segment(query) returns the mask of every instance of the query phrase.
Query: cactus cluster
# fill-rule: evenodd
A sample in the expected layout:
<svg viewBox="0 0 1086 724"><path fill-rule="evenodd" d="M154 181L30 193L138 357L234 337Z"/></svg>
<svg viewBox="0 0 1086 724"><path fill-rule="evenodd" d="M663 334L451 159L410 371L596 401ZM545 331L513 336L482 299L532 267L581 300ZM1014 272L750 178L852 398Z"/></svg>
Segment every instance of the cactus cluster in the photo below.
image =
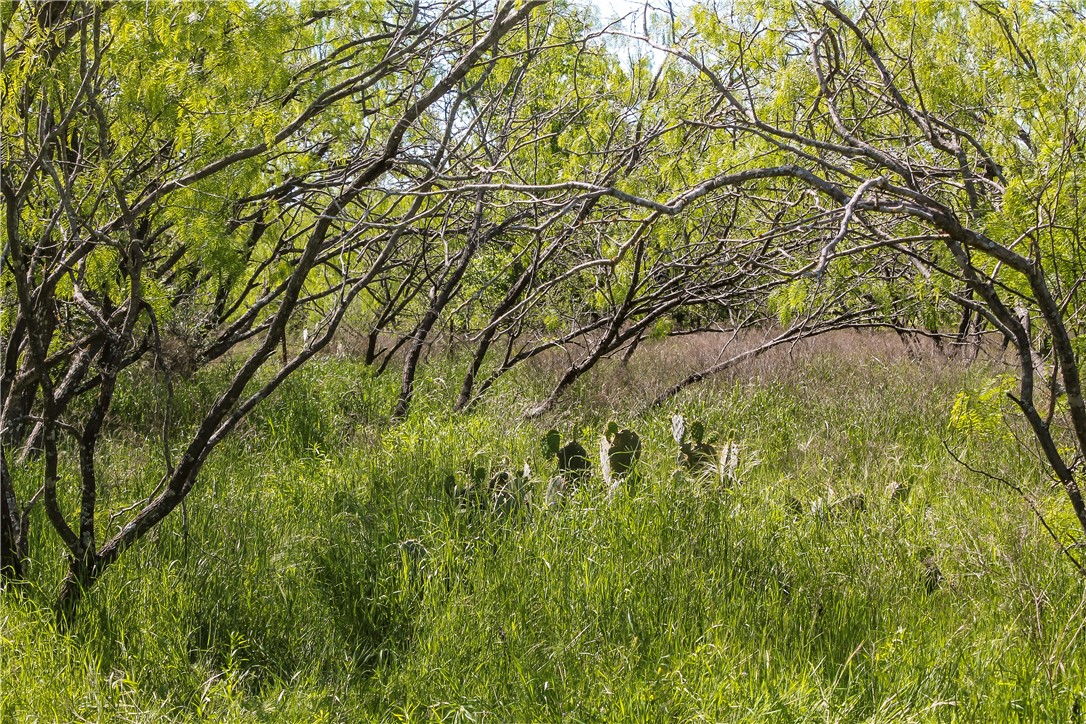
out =
<svg viewBox="0 0 1086 724"><path fill-rule="evenodd" d="M494 471L480 452L465 467L466 478L460 483L457 476L450 474L445 483L461 510L487 511L500 515L511 515L530 506L531 468L525 463L522 473L503 468ZM706 439L704 424L696 421L688 427L682 415L672 417L672 433L679 448L678 460L682 467L692 472L718 474L722 483L736 481L739 447L733 442L724 443L718 451L713 437ZM585 484L592 476L593 466L583 445L575 439L564 443L560 432L552 429L542 439L544 457L556 462L556 473L549 478L544 499L548 507L556 506ZM635 480L642 447L640 436L633 430L620 427L614 420L607 422L600 439L600 473L610 497Z"/></svg>
<svg viewBox="0 0 1086 724"><path fill-rule="evenodd" d="M492 470L481 454L477 454L466 466L466 479L462 482L457 481L456 476L449 476L445 486L450 487L460 510L486 511L503 516L513 514L526 508L530 501L530 480L531 470L527 463L521 472L512 472L507 469Z"/></svg>
<svg viewBox="0 0 1086 724"><path fill-rule="evenodd" d="M683 468L695 473L707 474L715 472L722 485L737 482L738 475L739 446L733 442L726 442L717 449L715 436L705 437L705 426L699 421L692 422L688 430L685 418L680 413L672 416L672 435L678 447L678 461Z"/></svg>
<svg viewBox="0 0 1086 724"><path fill-rule="evenodd" d="M716 463L718 456L717 450L711 442L705 440L705 434L704 425L699 421L692 422L688 431L684 417L680 414L675 414L672 419L672 431L674 440L679 447L678 459L680 464L688 470L697 471L711 467Z"/></svg>

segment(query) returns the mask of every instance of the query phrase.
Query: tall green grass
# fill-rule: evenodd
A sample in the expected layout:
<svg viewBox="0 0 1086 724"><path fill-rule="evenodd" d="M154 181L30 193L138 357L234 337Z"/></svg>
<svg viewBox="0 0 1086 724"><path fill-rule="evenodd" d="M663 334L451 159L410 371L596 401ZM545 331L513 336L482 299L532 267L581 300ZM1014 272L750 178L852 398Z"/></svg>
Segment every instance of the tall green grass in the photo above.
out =
<svg viewBox="0 0 1086 724"><path fill-rule="evenodd" d="M1086 588L1022 501L990 479L967 472L946 453L944 441L972 463L1022 482L1060 532L1074 526L1059 493L1048 485L1038 464L997 429L963 439L948 424L956 394L983 389L991 370L815 354L685 393L668 408L639 413L632 397L599 398L600 378L586 380L562 411L539 423L524 423L518 414L544 387L526 373L507 381L470 414L449 415L455 369L430 368L409 420L388 425L397 382L348 359L323 359L295 377L212 456L185 508L118 563L87 596L78 624L66 635L54 630L50 603L62 573L59 545L37 513L30 585L4 594L0 608L0 698L4 721L649 721L1074 721L1086 706ZM499 518L459 510L444 482L479 451L496 467L532 465L538 501L549 473L538 438L551 423L594 446L601 425L611 415L641 432L644 444L642 480L610 501L597 479L561 508ZM106 500L117 506L154 487L160 468L161 389L148 373L126 381L101 460ZM741 445L743 482L726 490L678 470L669 418L677 410ZM178 385L178 432L192 423L228 370L214 368ZM809 512L825 500L863 493L867 511L838 516ZM922 561L930 555L945 575L941 587L928 591ZM912 484L907 500L892 503L886 491L892 481ZM20 486L31 486L34 465L18 471Z"/></svg>

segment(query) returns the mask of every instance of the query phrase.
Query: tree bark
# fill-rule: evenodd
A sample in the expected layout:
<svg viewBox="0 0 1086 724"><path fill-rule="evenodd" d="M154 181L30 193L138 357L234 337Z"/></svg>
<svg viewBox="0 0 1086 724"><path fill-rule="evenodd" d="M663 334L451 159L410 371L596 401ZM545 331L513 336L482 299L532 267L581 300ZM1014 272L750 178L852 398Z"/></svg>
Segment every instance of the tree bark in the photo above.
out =
<svg viewBox="0 0 1086 724"><path fill-rule="evenodd" d="M25 533L22 529L21 513L9 471L5 452L0 448L0 585L7 581L22 580L25 576L24 554L25 544Z"/></svg>

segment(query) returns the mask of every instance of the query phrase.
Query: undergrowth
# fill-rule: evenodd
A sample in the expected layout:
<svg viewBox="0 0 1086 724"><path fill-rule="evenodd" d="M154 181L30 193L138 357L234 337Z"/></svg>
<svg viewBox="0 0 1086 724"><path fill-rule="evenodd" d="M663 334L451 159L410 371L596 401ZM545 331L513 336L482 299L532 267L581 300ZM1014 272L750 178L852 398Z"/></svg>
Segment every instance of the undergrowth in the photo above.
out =
<svg viewBox="0 0 1086 724"><path fill-rule="evenodd" d="M512 377L469 414L449 414L455 369L430 368L406 422L388 423L397 383L351 359L325 358L296 375L213 454L188 504L112 568L89 594L73 631L57 633L50 605L64 568L59 544L36 513L30 583L2 594L0 690L4 721L647 721L914 721L1077 720L1086 706L1086 588L1020 497L991 478L969 472L946 451L1026 487L1057 532L1073 530L1073 517L1034 459L999 430L958 430L950 412L991 386L991 369L908 361L850 360L815 353L771 370L689 390L667 407L646 411L620 394L601 400L597 379L586 380L561 411L538 423L523 422L520 414L545 388L526 374ZM146 370L125 381L102 458L103 510L120 506L155 487L161 471L162 388ZM641 432L644 447L640 480L610 500L597 478L556 510L538 506L551 466L539 440L551 424L595 450L600 428L611 416ZM504 519L460 510L446 483L478 452L496 466L532 467L535 506ZM740 483L725 489L679 470L669 421L676 410L740 447ZM178 441L230 370L219 367L175 383L179 414L170 428ZM862 493L866 510L834 514L831 502ZM24 490L41 471L32 463L15 471ZM890 499L893 484L910 487L904 500Z"/></svg>

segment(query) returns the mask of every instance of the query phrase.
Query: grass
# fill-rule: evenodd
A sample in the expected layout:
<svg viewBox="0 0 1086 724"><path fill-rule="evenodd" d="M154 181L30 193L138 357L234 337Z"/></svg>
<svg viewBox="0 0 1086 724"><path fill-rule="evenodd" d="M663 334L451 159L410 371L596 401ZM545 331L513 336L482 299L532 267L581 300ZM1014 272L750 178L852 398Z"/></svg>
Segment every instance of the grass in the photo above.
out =
<svg viewBox="0 0 1086 724"><path fill-rule="evenodd" d="M349 359L325 358L295 377L213 455L186 509L122 559L87 597L80 621L68 635L54 630L49 605L63 571L59 545L37 512L31 584L4 594L0 606L0 702L4 721L735 721L1075 721L1086 707L1086 589L1021 499L988 478L970 473L949 457L944 442L973 464L1023 483L1059 532L1073 530L1073 518L1030 454L1014 446L1004 427L951 425L954 399L981 399L994 368L905 359L875 336L867 343L832 341L768 358L680 396L670 408L639 413L642 403L685 363L696 363L697 349L651 349L628 368L606 368L576 389L563 409L537 423L520 422L519 413L543 394L546 370L525 370L469 415L448 415L456 368L443 362L428 371L409 420L388 425L397 380ZM642 433L643 475L639 485L608 501L597 479L560 509L501 519L459 511L444 482L479 450L496 466L532 464L538 500L548 473L539 438L551 423L593 445L610 415ZM160 424L161 394L149 377L128 379L102 454L103 497L115 507L156 484L162 452L147 434ZM703 483L678 471L669 420L675 410L740 443L744 481L730 490ZM189 424L228 371L216 368L178 385L179 427ZM790 496L811 505L863 492L868 510L838 517L792 511ZM922 562L931 556L945 575L941 586L929 592ZM886 489L893 481L912 484L906 501L891 503ZM33 465L16 472L24 490L37 474Z"/></svg>

